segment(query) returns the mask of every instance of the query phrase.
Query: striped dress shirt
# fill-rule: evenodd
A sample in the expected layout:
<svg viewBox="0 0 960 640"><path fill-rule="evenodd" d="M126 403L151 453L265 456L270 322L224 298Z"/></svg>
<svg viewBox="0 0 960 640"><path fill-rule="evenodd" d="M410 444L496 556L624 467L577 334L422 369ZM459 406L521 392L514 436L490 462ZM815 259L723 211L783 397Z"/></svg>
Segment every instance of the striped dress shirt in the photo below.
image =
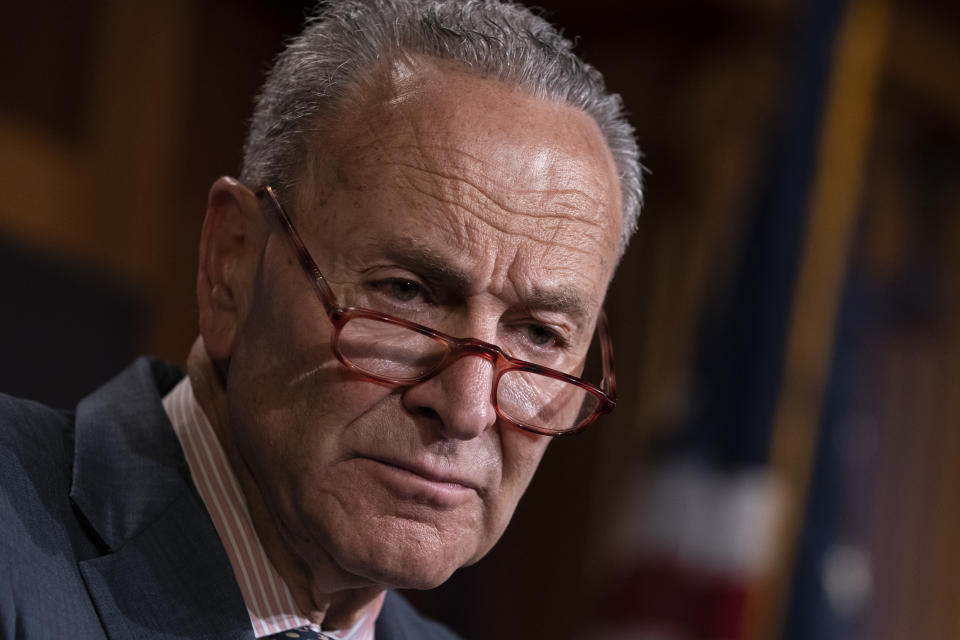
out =
<svg viewBox="0 0 960 640"><path fill-rule="evenodd" d="M163 405L182 447L193 481L225 548L246 605L254 633L259 638L307 625L322 630L300 614L289 589L267 556L256 534L243 493L211 424L196 400L189 377L185 377L163 400ZM383 602L382 596L351 629L323 632L338 640L374 640L374 624Z"/></svg>

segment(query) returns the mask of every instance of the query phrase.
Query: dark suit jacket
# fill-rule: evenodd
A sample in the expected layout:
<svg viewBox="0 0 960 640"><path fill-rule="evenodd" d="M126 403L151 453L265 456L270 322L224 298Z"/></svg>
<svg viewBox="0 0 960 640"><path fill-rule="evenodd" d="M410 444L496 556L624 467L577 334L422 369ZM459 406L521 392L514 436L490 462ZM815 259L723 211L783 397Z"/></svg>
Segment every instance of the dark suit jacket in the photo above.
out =
<svg viewBox="0 0 960 640"><path fill-rule="evenodd" d="M253 638L249 619L227 555L193 484L177 439L161 405L161 398L182 376L180 370L142 358L115 379L79 403L75 413L57 411L36 403L0 396L0 635L4 638L111 639L175 638ZM456 637L442 626L424 620L397 594L389 593L376 626L377 640L451 639Z"/></svg>

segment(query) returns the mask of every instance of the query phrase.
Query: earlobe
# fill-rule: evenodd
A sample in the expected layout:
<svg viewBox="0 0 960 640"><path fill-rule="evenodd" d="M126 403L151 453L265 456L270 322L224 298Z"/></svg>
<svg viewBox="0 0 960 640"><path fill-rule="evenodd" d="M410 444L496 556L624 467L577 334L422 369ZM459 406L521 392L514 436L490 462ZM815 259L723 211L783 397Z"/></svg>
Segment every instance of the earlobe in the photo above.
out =
<svg viewBox="0 0 960 640"><path fill-rule="evenodd" d="M233 349L235 337L245 312L243 305L245 295L252 287L257 262L256 255L263 233L256 198L248 189L234 179L225 177L217 180L211 187L200 239L197 281L197 291L199 331L210 356L215 362L228 360Z"/></svg>

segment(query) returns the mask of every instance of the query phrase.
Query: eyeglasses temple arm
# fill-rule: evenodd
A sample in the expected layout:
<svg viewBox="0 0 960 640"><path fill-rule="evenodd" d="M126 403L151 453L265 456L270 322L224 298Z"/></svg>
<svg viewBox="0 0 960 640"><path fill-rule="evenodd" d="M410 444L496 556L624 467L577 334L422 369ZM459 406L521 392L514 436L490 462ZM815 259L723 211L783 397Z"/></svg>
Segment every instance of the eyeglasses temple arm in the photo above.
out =
<svg viewBox="0 0 960 640"><path fill-rule="evenodd" d="M598 330L600 337L603 371L602 387L610 400L616 401L616 381L612 341L610 337L608 320L605 311L601 309L598 321Z"/></svg>
<svg viewBox="0 0 960 640"><path fill-rule="evenodd" d="M271 222L278 225L294 250L304 269L310 276L313 283L328 314L338 307L335 297L325 278L312 258L303 241L286 212L280 203L273 188L269 185L265 185L255 191L255 195L265 194L270 202L272 215L267 216Z"/></svg>

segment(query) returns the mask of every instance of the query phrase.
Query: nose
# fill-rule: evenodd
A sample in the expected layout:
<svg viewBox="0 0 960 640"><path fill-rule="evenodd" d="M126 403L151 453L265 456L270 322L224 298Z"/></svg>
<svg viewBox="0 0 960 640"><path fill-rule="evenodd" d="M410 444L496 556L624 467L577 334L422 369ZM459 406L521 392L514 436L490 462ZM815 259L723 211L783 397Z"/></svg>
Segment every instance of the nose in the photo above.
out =
<svg viewBox="0 0 960 640"><path fill-rule="evenodd" d="M457 359L436 375L405 390L403 400L405 407L413 413L432 415L436 418L440 432L447 438L467 440L477 437L496 422L496 413L492 399L494 365L486 354L468 354Z"/></svg>

